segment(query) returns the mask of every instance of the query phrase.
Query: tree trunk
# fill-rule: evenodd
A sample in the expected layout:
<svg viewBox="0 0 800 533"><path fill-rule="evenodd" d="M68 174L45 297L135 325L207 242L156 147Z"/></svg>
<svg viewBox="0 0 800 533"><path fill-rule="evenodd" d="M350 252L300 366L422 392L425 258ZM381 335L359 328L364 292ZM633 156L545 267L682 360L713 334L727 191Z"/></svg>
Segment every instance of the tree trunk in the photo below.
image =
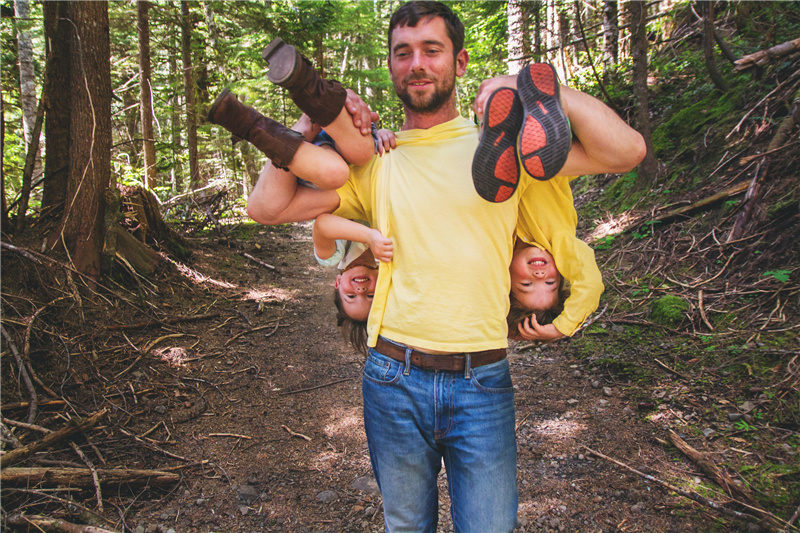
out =
<svg viewBox="0 0 800 533"><path fill-rule="evenodd" d="M137 0L137 18L139 62L140 96L140 109L142 129L144 161L144 185L153 190L157 185L155 144L153 126L153 113L151 83L151 62L150 57L149 2L145 0Z"/></svg>
<svg viewBox="0 0 800 533"><path fill-rule="evenodd" d="M43 186L42 211L54 212L56 207L64 204L67 191L67 179L69 165L71 111L69 99L60 97L69 93L71 74L70 39L74 32L69 22L65 20L68 2L43 2L46 54L50 62L50 74L43 89L46 111L46 117L44 127L47 148L45 152L45 163L46 179Z"/></svg>
<svg viewBox="0 0 800 533"><path fill-rule="evenodd" d="M534 24L535 30L534 35L533 52L536 61L542 61L542 42L541 35L542 31L541 14L541 2L537 1L532 2L532 6L534 17Z"/></svg>
<svg viewBox="0 0 800 533"><path fill-rule="evenodd" d="M616 64L618 57L618 37L619 33L618 24L618 2L615 0L605 0L603 3L603 35L604 43L603 48L605 61L607 65L611 65Z"/></svg>
<svg viewBox="0 0 800 533"><path fill-rule="evenodd" d="M191 52L191 32L192 24L188 1L181 1L182 38L181 43L184 79L184 88L186 111L186 121L187 139L189 152L190 184L192 188L199 187L201 183L198 166L197 123L195 104L195 88Z"/></svg>
<svg viewBox="0 0 800 533"><path fill-rule="evenodd" d="M509 0L507 4L508 34L507 44L508 70L508 74L517 74L521 69L524 62L524 35L523 6L524 2L520 0Z"/></svg>
<svg viewBox="0 0 800 533"><path fill-rule="evenodd" d="M104 238L104 193L110 182L111 118L110 48L109 35L108 6L106 1L67 2L67 17L71 22L72 32L70 53L72 64L69 95L68 100L72 111L69 171L65 209L60 231L54 236L66 249L77 270L92 277L100 276L100 254Z"/></svg>
<svg viewBox="0 0 800 533"><path fill-rule="evenodd" d="M0 198L2 205L0 209L0 231L3 231L9 227L10 222L8 216L8 212L5 189L4 158L5 130L5 108L4 101L2 98L2 90L0 87Z"/></svg>
<svg viewBox="0 0 800 533"><path fill-rule="evenodd" d="M179 92L176 88L180 86L181 79L178 73L176 53L173 52L178 47L170 47L169 60L169 77L171 85L174 88L170 99L171 103L171 118L170 122L171 130L171 148L172 152L171 177L171 184L173 193L177 193L181 191L182 187L182 167L180 162L181 146L182 142L181 135L181 125L179 107Z"/></svg>
<svg viewBox="0 0 800 533"><path fill-rule="evenodd" d="M715 16L714 9L714 1L705 1L698 3L702 12L704 9L703 22L703 46L705 62L710 77L717 89L724 93L728 90L727 84L720 73L716 65L714 57L715 32L714 25Z"/></svg>
<svg viewBox="0 0 800 533"><path fill-rule="evenodd" d="M648 72L648 66L646 24L646 5L644 1L635 0L628 3L631 22L631 53L633 60L633 82L634 94L637 103L635 113L637 128L644 138L647 149L646 156L639 166L637 186L642 188L654 185L658 171L658 164L653 151L649 107L649 99L647 82Z"/></svg>
<svg viewBox="0 0 800 533"><path fill-rule="evenodd" d="M28 28L31 23L30 18L30 9L28 0L14 0L17 31L20 89L20 96L23 119L23 129L26 147L26 152L31 144L33 135L37 112L36 80L34 67L33 50L30 34ZM42 174L42 165L40 151L37 146L32 176L37 177Z"/></svg>

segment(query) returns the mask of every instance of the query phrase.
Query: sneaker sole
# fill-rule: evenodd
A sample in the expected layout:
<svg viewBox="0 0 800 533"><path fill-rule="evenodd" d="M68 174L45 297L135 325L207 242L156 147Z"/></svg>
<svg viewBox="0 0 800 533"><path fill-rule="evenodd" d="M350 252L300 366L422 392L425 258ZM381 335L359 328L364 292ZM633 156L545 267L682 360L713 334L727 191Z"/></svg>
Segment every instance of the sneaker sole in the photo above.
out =
<svg viewBox="0 0 800 533"><path fill-rule="evenodd" d="M280 84L289 80L296 71L297 67L299 54L294 46L287 44L280 38L274 38L262 52L262 58L269 64L268 77L269 81L275 84Z"/></svg>
<svg viewBox="0 0 800 533"><path fill-rule="evenodd" d="M473 159L472 169L473 183L478 194L485 200L496 203L509 199L517 189L520 173L520 169L517 153L517 135L522 125L523 111L522 105L516 91L510 88L499 88L488 98L485 109L483 130L479 144Z"/></svg>
<svg viewBox="0 0 800 533"><path fill-rule="evenodd" d="M523 69L517 76L517 88L524 112L524 117L518 136L517 147L521 163L526 173L538 180L548 180L558 173L566 161L572 142L569 124L560 104L560 91L557 76L552 66L545 63L535 63Z"/></svg>

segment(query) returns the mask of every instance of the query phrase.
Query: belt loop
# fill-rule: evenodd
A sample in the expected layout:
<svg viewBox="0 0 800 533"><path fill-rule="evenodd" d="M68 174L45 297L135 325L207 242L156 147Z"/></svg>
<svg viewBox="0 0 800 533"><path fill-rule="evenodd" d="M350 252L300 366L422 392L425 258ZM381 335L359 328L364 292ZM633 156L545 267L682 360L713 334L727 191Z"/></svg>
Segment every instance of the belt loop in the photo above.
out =
<svg viewBox="0 0 800 533"><path fill-rule="evenodd" d="M410 374L410 368L411 366L410 359L413 349L409 347L406 347L405 354L405 364L404 375L407 376Z"/></svg>
<svg viewBox="0 0 800 533"><path fill-rule="evenodd" d="M464 354L465 358L465 362L464 366L465 370L464 379L470 379L471 369L471 357L469 353Z"/></svg>

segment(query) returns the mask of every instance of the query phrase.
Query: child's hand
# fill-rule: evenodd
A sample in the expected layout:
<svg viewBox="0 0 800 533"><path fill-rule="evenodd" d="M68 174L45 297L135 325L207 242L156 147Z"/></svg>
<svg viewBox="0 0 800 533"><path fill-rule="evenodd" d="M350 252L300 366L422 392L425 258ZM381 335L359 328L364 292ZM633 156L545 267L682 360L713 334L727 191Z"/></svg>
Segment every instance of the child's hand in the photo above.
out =
<svg viewBox="0 0 800 533"><path fill-rule="evenodd" d="M312 122L310 118L306 114L302 114L295 125L292 128L293 130L303 134L305 141L312 142L317 135L321 132L322 128L318 125Z"/></svg>
<svg viewBox="0 0 800 533"><path fill-rule="evenodd" d="M518 326L518 330L521 338L525 340L532 340L546 342L551 342L566 336L551 324L543 325L539 325L534 315L521 322Z"/></svg>
<svg viewBox="0 0 800 533"><path fill-rule="evenodd" d="M379 230L375 229L370 230L367 242L374 256L381 261L389 263L392 259L393 255L393 244L391 239L384 237Z"/></svg>
<svg viewBox="0 0 800 533"><path fill-rule="evenodd" d="M382 155L390 150L396 148L396 139L395 134L393 131L386 129L378 129L377 132L377 149L379 154Z"/></svg>

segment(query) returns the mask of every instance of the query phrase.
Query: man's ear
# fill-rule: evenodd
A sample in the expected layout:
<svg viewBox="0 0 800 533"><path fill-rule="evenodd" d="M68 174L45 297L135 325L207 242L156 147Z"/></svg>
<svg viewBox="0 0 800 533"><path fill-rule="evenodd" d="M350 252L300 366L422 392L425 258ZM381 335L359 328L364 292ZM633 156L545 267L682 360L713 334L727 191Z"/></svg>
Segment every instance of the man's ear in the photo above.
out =
<svg viewBox="0 0 800 533"><path fill-rule="evenodd" d="M462 49L456 56L456 77L461 77L465 76L467 64L469 59L469 55L466 49Z"/></svg>
<svg viewBox="0 0 800 533"><path fill-rule="evenodd" d="M340 285L341 279L341 274L338 274L335 281L335 288L338 289Z"/></svg>

